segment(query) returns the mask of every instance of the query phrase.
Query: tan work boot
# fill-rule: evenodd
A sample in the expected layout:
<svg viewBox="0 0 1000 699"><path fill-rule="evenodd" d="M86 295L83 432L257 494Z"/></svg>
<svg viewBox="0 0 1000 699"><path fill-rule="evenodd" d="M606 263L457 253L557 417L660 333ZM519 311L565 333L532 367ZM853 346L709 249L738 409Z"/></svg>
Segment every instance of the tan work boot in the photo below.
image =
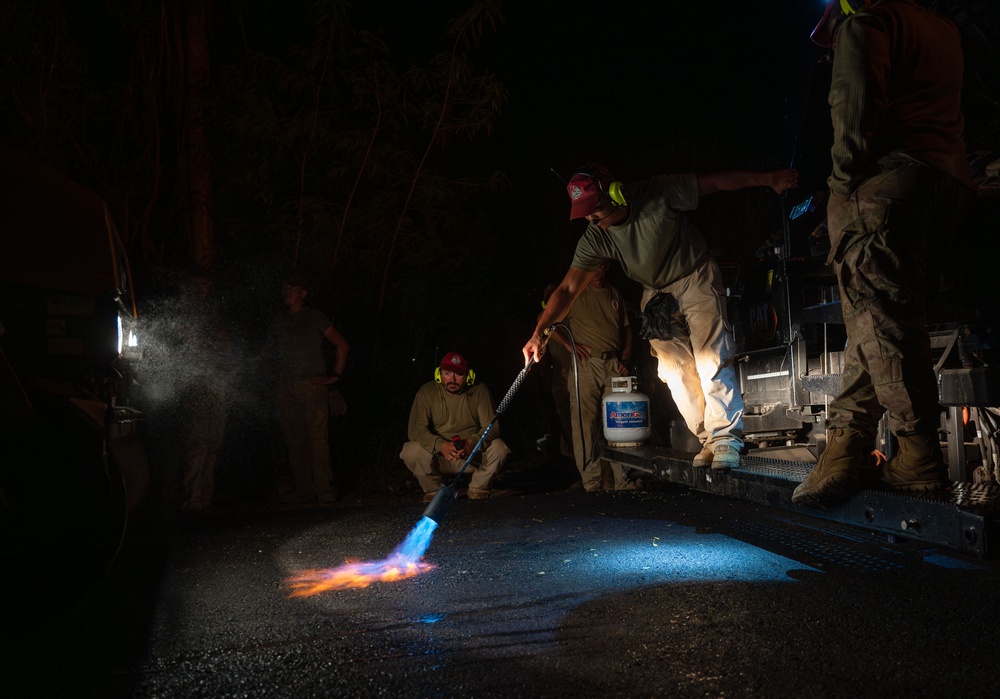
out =
<svg viewBox="0 0 1000 699"><path fill-rule="evenodd" d="M937 435L910 435L897 437L899 450L882 469L882 483L891 489L907 492L922 492L946 490L951 485L947 466L944 462L939 440Z"/></svg>
<svg viewBox="0 0 1000 699"><path fill-rule="evenodd" d="M714 458L714 448L710 445L705 445L697 455L693 458L692 465L697 468L706 468L711 466Z"/></svg>
<svg viewBox="0 0 1000 699"><path fill-rule="evenodd" d="M467 497L471 500L479 500L494 499L519 495L524 493L516 489L505 489L495 488L488 490L475 489L470 487L467 492Z"/></svg>
<svg viewBox="0 0 1000 699"><path fill-rule="evenodd" d="M740 464L740 450L731 444L725 443L715 445L713 452L713 456L710 467L714 470L725 470L739 468Z"/></svg>
<svg viewBox="0 0 1000 699"><path fill-rule="evenodd" d="M860 489L860 474L870 448L869 441L859 431L849 428L831 428L828 432L827 444L816 465L804 480L794 489L791 499L793 503L825 509L843 502Z"/></svg>

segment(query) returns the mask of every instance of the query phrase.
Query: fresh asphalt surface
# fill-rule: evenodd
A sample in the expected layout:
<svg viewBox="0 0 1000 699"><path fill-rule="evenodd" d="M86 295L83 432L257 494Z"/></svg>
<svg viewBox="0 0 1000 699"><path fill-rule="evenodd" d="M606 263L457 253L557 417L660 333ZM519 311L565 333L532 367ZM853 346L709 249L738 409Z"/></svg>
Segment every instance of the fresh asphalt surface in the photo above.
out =
<svg viewBox="0 0 1000 699"><path fill-rule="evenodd" d="M612 493L539 493L479 502L459 498L434 535L424 559L438 567L414 579L290 599L285 579L299 569L337 566L347 559L380 560L405 538L425 507L413 501L311 509L224 512L155 532L128 546L97 583L74 579L72 570L19 571L26 576L63 576L62 594L37 601L27 596L5 633L3 697L813 697L842 696L995 697L1000 676L1000 560L981 561L951 552L886 541L881 535L666 484L650 490Z"/></svg>

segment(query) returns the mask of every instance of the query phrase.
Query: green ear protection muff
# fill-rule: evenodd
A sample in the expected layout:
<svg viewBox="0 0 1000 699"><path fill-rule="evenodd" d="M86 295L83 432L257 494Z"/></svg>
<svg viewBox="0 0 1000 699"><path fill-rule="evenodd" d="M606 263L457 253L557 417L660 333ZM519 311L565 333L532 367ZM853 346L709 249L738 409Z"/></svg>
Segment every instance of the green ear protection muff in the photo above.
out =
<svg viewBox="0 0 1000 699"><path fill-rule="evenodd" d="M623 186L621 182L614 181L609 184L608 195L610 198L616 205L623 206L627 203L622 190Z"/></svg>
<svg viewBox="0 0 1000 699"><path fill-rule="evenodd" d="M466 385L471 386L474 384L476 376L474 371L470 368L466 375ZM435 368L434 379L436 383L442 383L442 371L440 367Z"/></svg>
<svg viewBox="0 0 1000 699"><path fill-rule="evenodd" d="M596 166L588 164L581 167L573 176L582 175L590 178L596 181L601 191L605 193L616 206L623 206L627 204L623 191L623 183L616 181L611 181L605 190L603 179L610 179L610 173L602 166Z"/></svg>
<svg viewBox="0 0 1000 699"><path fill-rule="evenodd" d="M843 14L849 16L859 11L870 7L870 0L840 0L841 9Z"/></svg>

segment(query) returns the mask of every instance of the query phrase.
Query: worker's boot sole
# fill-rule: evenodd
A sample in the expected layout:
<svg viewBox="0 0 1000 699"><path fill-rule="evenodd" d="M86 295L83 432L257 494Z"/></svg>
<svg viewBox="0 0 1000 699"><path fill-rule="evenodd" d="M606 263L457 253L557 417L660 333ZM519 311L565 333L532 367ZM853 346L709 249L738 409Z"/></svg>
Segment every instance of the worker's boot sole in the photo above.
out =
<svg viewBox="0 0 1000 699"><path fill-rule="evenodd" d="M815 483L811 483L808 478L797 486L793 492L791 499L794 504L806 505L822 509L826 509L844 502L859 490L859 480L854 474L844 471L839 471L821 479Z"/></svg>

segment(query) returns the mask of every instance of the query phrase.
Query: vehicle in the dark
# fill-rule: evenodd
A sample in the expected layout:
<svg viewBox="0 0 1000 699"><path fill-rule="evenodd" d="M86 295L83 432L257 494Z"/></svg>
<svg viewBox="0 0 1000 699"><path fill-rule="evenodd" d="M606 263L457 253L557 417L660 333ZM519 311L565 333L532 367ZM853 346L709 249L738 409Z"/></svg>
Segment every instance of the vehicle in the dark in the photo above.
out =
<svg viewBox="0 0 1000 699"><path fill-rule="evenodd" d="M137 511L147 489L149 473L136 422L142 416L129 400L132 367L138 356L135 310L128 261L103 199L38 161L6 145L0 144L0 204L4 231L0 241L0 554L5 562L5 583L19 587L64 584L67 571L83 574L110 565L120 547L130 516Z"/></svg>

